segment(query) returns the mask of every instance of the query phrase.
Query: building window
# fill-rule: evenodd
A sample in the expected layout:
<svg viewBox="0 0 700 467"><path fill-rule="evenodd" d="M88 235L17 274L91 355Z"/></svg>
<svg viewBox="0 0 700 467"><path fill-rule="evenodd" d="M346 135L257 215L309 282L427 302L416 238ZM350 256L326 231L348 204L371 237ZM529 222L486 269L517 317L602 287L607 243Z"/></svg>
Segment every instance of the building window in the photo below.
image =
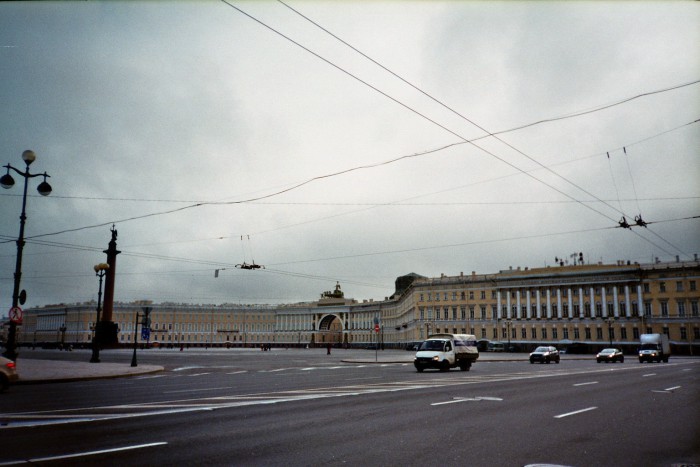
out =
<svg viewBox="0 0 700 467"><path fill-rule="evenodd" d="M471 291L469 293L469 299L472 300L474 299L474 293L475 292Z"/></svg>
<svg viewBox="0 0 700 467"><path fill-rule="evenodd" d="M627 331L626 327L621 327L620 330L621 338L622 340L626 340L627 338Z"/></svg>
<svg viewBox="0 0 700 467"><path fill-rule="evenodd" d="M691 304L691 313L693 317L697 317L699 316L699 312L698 301L692 301Z"/></svg>
<svg viewBox="0 0 700 467"><path fill-rule="evenodd" d="M644 314L645 318L651 318L652 314L652 306L651 302L644 302Z"/></svg>
<svg viewBox="0 0 700 467"><path fill-rule="evenodd" d="M650 293L650 288L649 283L645 283L642 285L643 291L643 293Z"/></svg>
<svg viewBox="0 0 700 467"><path fill-rule="evenodd" d="M461 299L461 300L465 300L465 293L463 290L460 295Z"/></svg>
<svg viewBox="0 0 700 467"><path fill-rule="evenodd" d="M663 334L667 335L666 336L670 338L669 332L669 328L666 326L664 326L663 329Z"/></svg>
<svg viewBox="0 0 700 467"><path fill-rule="evenodd" d="M626 315L626 303L623 301L621 301L619 306L620 312L620 314L625 315Z"/></svg>
<svg viewBox="0 0 700 467"><path fill-rule="evenodd" d="M680 301L677 303L678 315L680 317L685 317L686 315L685 307L685 303L684 301Z"/></svg>
<svg viewBox="0 0 700 467"><path fill-rule="evenodd" d="M553 328L552 331L552 338L556 340L557 338L558 340L558 332L557 328Z"/></svg>
<svg viewBox="0 0 700 467"><path fill-rule="evenodd" d="M444 300L447 301L448 301L448 292L444 292Z"/></svg>
<svg viewBox="0 0 700 467"><path fill-rule="evenodd" d="M486 307L482 305L480 307L481 319L484 320L486 319Z"/></svg>
<svg viewBox="0 0 700 467"><path fill-rule="evenodd" d="M694 339L700 339L700 328L696 327L694 329L693 335L694 333Z"/></svg>
<svg viewBox="0 0 700 467"><path fill-rule="evenodd" d="M667 301L663 301L660 303L661 307L661 316L664 317L668 317L668 303Z"/></svg>
<svg viewBox="0 0 700 467"><path fill-rule="evenodd" d="M464 320L466 319L466 309L463 305L460 309L461 319Z"/></svg>
<svg viewBox="0 0 700 467"><path fill-rule="evenodd" d="M420 308L420 319L423 320L425 319L424 313L424 309L422 308Z"/></svg>
<svg viewBox="0 0 700 467"><path fill-rule="evenodd" d="M497 339L497 329L495 328L493 328L492 338L495 339Z"/></svg>
<svg viewBox="0 0 700 467"><path fill-rule="evenodd" d="M680 330L681 339L683 340L687 340L687 331L685 327L681 327Z"/></svg>
<svg viewBox="0 0 700 467"><path fill-rule="evenodd" d="M558 306L556 303L552 303L551 307L552 309L552 315L556 317L557 315L558 317Z"/></svg>
<svg viewBox="0 0 700 467"><path fill-rule="evenodd" d="M602 329L600 328L596 328L596 339L598 340L602 340L603 336ZM590 329L587 328L587 339L590 339Z"/></svg>
<svg viewBox="0 0 700 467"><path fill-rule="evenodd" d="M580 306L577 302L573 307L574 315L575 316L580 316Z"/></svg>
<svg viewBox="0 0 700 467"><path fill-rule="evenodd" d="M452 292L452 299L454 302L457 298L457 294L456 292Z"/></svg>
<svg viewBox="0 0 700 467"><path fill-rule="evenodd" d="M564 302L562 305L562 312L564 316L568 316L569 312L569 307L568 302Z"/></svg>
<svg viewBox="0 0 700 467"><path fill-rule="evenodd" d="M564 328L563 331L563 339L569 339L569 332L568 328Z"/></svg>
<svg viewBox="0 0 700 467"><path fill-rule="evenodd" d="M471 320L475 319L475 316L474 307L472 304L469 308L469 315Z"/></svg>
<svg viewBox="0 0 700 467"><path fill-rule="evenodd" d="M600 318L601 316L602 318L602 304L599 302L597 302L596 305L596 317Z"/></svg>
<svg viewBox="0 0 700 467"><path fill-rule="evenodd" d="M486 338L486 330L487 329L483 328L481 330L481 336L482 338Z"/></svg>
<svg viewBox="0 0 700 467"><path fill-rule="evenodd" d="M639 309L638 302L632 302L632 315L634 316L638 316L639 314Z"/></svg>
<svg viewBox="0 0 700 467"><path fill-rule="evenodd" d="M424 301L424 295L422 292L419 296L419 301L422 301L420 302Z"/></svg>
<svg viewBox="0 0 700 467"><path fill-rule="evenodd" d="M521 330L521 337L524 339L526 339L526 328L523 327Z"/></svg>
<svg viewBox="0 0 700 467"><path fill-rule="evenodd" d="M640 336L640 333L638 328L634 327L633 330L633 339L638 340Z"/></svg>
<svg viewBox="0 0 700 467"><path fill-rule="evenodd" d="M507 339L508 335L507 337L507 330L506 328L502 328L502 337L503 339Z"/></svg>
<svg viewBox="0 0 700 467"><path fill-rule="evenodd" d="M457 309L456 307L452 307L452 318L453 320L457 320Z"/></svg>
<svg viewBox="0 0 700 467"><path fill-rule="evenodd" d="M542 328L542 339L547 339L547 330L546 328Z"/></svg>
<svg viewBox="0 0 700 467"><path fill-rule="evenodd" d="M481 291L480 295L482 300L486 299L486 293L485 291Z"/></svg>
<svg viewBox="0 0 700 467"><path fill-rule="evenodd" d="M695 291L697 290L696 286L696 282L695 280L691 280L690 282L689 280L689 287L690 291Z"/></svg>
<svg viewBox="0 0 700 467"><path fill-rule="evenodd" d="M677 281L676 284L676 291L678 292L682 292L683 290L683 282L681 281Z"/></svg>
<svg viewBox="0 0 700 467"><path fill-rule="evenodd" d="M439 292L435 294L435 301L440 301L440 294Z"/></svg>
<svg viewBox="0 0 700 467"><path fill-rule="evenodd" d="M666 291L666 287L665 282L659 282L659 288L661 293L665 293Z"/></svg>
<svg viewBox="0 0 700 467"><path fill-rule="evenodd" d="M576 326L574 329L574 339L580 339L580 335L579 330Z"/></svg>
<svg viewBox="0 0 700 467"><path fill-rule="evenodd" d="M494 289L491 294L491 298L494 299L498 298L497 297L497 293Z"/></svg>

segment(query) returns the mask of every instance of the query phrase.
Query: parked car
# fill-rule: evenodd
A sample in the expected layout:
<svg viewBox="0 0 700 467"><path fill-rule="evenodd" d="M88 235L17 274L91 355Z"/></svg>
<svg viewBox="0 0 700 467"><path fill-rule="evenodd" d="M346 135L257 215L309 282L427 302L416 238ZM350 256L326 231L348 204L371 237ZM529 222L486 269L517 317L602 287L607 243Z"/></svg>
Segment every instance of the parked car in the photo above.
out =
<svg viewBox="0 0 700 467"><path fill-rule="evenodd" d="M18 375L16 370L16 366L15 362L4 357L0 357L0 392L4 392L8 388L10 384L16 382L18 379Z"/></svg>
<svg viewBox="0 0 700 467"><path fill-rule="evenodd" d="M602 350L596 355L596 359L597 363L606 362L613 362L613 363L618 361L622 363L624 362L624 356L621 350L616 348L607 348Z"/></svg>
<svg viewBox="0 0 700 467"><path fill-rule="evenodd" d="M530 353L529 359L531 364L536 362L545 363L556 362L557 364L560 362L560 358L559 351L555 347L551 346L539 346L534 351Z"/></svg>

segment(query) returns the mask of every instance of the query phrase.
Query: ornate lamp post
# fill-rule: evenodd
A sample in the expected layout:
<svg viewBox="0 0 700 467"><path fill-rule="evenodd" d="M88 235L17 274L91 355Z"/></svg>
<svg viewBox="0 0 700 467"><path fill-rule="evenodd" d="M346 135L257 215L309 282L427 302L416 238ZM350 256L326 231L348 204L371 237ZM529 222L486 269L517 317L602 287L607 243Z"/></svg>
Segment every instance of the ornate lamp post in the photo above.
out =
<svg viewBox="0 0 700 467"><path fill-rule="evenodd" d="M14 274L14 284L12 298L12 309L16 309L20 303L23 304L26 298L26 294L24 291L20 292L20 288L22 257L24 243L24 230L26 218L26 204L28 183L28 179L39 176L44 176L44 181L38 185L37 189L40 195L45 196L49 195L52 190L51 186L46 182L46 178L50 176L45 172L42 174L30 174L29 167L36 158L35 153L30 150L26 150L21 154L26 166L24 173L9 164L5 166L8 172L0 178L0 185L4 188L8 189L14 186L14 180L10 173L11 169L24 178L24 185L22 203L22 208L20 218L20 227L19 236L17 242L17 251L16 266ZM12 360L17 360L16 341L16 322L11 319L7 340L6 349L3 355Z"/></svg>
<svg viewBox="0 0 700 467"><path fill-rule="evenodd" d="M508 343L508 347L507 351L510 352L511 346L511 332L510 330L512 325L512 321L510 320L506 320L507 331Z"/></svg>
<svg viewBox="0 0 700 467"><path fill-rule="evenodd" d="M614 319L612 318L608 318L607 317L606 322L608 326L608 333L610 345L611 348L612 346L612 326L614 322Z"/></svg>
<svg viewBox="0 0 700 467"><path fill-rule="evenodd" d="M99 354L99 341L98 337L99 335L98 331L101 311L102 285L103 278L109 268L109 265L105 263L99 263L93 268L99 280L98 297L96 313L95 331L92 343L92 355L90 361L92 363L100 363Z"/></svg>

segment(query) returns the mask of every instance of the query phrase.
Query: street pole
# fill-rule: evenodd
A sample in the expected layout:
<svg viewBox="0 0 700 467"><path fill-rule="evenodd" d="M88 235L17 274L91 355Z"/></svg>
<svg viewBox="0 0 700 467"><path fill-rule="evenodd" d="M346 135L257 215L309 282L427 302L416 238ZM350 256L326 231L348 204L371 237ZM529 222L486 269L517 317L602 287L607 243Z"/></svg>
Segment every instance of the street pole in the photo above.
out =
<svg viewBox="0 0 700 467"><path fill-rule="evenodd" d="M96 314L95 331L92 344L92 353L90 363L100 363L99 350L100 343L99 338L100 334L98 333L101 311L102 285L103 278L106 272L109 268L109 264L103 263L99 263L93 268L99 280L98 295Z"/></svg>
<svg viewBox="0 0 700 467"><path fill-rule="evenodd" d="M25 243L24 238L24 232L26 217L26 207L28 183L28 179L38 176L44 176L44 181L38 185L37 189L40 195L45 196L49 195L52 189L45 179L50 176L46 173L40 174L30 174L29 167L36 157L35 153L30 150L25 150L22 154L22 158L26 165L26 170L22 172L9 164L6 165L7 173L0 178L0 186L6 189L11 188L14 184L14 180L10 174L10 168L24 178L24 183L19 236L16 242L17 246L16 268L15 266L12 300L12 310L18 308L19 304L23 304L26 298L26 294L24 291L20 292L20 286L23 248ZM9 325L6 349L3 355L11 360L16 360L18 355L16 349L16 329L18 323L11 319Z"/></svg>
<svg viewBox="0 0 700 467"><path fill-rule="evenodd" d="M131 367L137 367L137 337L138 327L139 317L139 313L137 312L135 321L134 330L134 335L133 354L131 363Z"/></svg>

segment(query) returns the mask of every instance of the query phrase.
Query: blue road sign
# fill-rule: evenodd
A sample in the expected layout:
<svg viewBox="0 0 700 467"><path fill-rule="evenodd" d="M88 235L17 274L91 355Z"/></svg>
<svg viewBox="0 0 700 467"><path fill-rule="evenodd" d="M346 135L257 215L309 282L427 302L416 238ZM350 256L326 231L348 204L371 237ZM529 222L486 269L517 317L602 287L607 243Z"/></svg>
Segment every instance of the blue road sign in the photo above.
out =
<svg viewBox="0 0 700 467"><path fill-rule="evenodd" d="M141 332L141 336L142 340L149 340L150 336L150 328L142 328Z"/></svg>

